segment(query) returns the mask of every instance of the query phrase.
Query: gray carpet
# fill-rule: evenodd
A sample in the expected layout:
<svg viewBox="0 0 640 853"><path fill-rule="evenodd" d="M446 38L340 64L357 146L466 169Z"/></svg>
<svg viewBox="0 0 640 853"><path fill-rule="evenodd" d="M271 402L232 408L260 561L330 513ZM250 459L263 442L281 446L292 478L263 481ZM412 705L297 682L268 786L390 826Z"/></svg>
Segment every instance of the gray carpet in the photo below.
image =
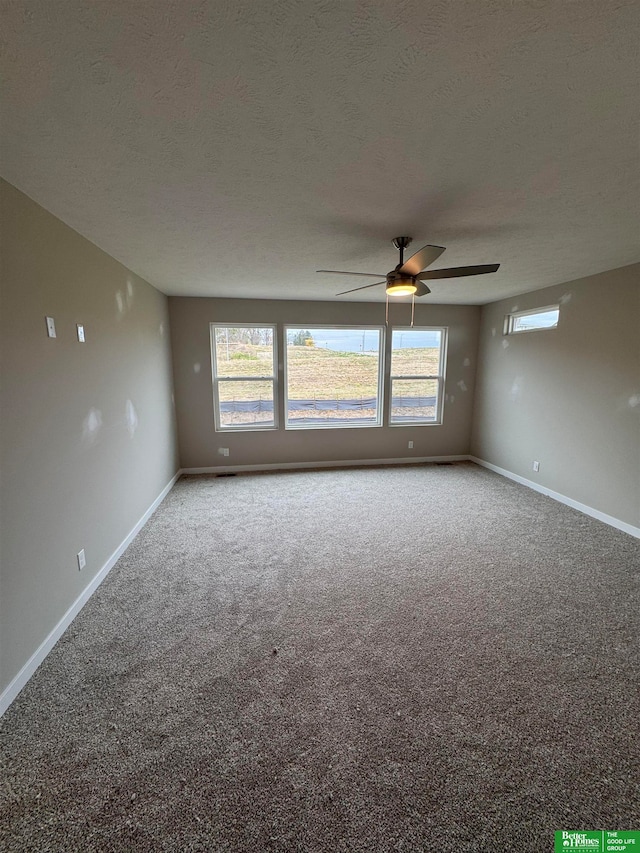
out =
<svg viewBox="0 0 640 853"><path fill-rule="evenodd" d="M182 478L0 722L3 774L0 847L7 851L519 851L552 851L554 829L640 829L639 656L638 634L640 542L470 463L456 465Z"/></svg>

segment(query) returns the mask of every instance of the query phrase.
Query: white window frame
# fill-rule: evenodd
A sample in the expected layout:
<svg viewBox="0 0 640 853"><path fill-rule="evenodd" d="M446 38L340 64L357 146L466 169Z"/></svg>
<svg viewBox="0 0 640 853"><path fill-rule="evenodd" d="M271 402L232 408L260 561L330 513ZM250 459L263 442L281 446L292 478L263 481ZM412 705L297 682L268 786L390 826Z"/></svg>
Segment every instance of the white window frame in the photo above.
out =
<svg viewBox="0 0 640 853"><path fill-rule="evenodd" d="M422 326L393 326L391 330L389 352L389 387L388 420L390 427L441 426L443 422L444 402L448 339L448 327ZM439 373L435 375L427 374L409 375L392 373L393 361L393 336L395 332L400 334L404 332L441 332L440 343ZM437 380L436 416L434 420L426 420L420 419L414 420L392 421L393 395L393 380Z"/></svg>
<svg viewBox="0 0 640 853"><path fill-rule="evenodd" d="M352 429L375 428L383 426L384 399L383 395L384 383L385 355L385 326L381 325L351 324L347 325L323 324L303 324L298 323L283 325L284 355L284 413L286 430L325 429ZM301 330L299 329L312 331L316 329L337 330L379 331L377 398L377 416L375 422L355 422L349 423L348 418L339 423L316 423L310 424L289 422L288 338L290 330Z"/></svg>
<svg viewBox="0 0 640 853"><path fill-rule="evenodd" d="M212 361L213 393L214 423L216 432L237 432L278 430L278 390L277 325L267 323L246 323L216 322L210 324L211 355ZM272 375L227 377L219 377L217 369L216 340L216 330L221 328L246 329L272 329L272 346L273 350ZM253 424L221 425L220 401L218 389L220 381L225 382L252 382L272 382L274 415L272 424Z"/></svg>
<svg viewBox="0 0 640 853"><path fill-rule="evenodd" d="M540 331L547 331L557 329L559 321L560 304L551 305L520 311L516 311L506 315L505 318L504 335L514 335ZM551 311L558 311L558 318L553 326L538 326L526 329L516 329L515 324L519 318L545 313Z"/></svg>

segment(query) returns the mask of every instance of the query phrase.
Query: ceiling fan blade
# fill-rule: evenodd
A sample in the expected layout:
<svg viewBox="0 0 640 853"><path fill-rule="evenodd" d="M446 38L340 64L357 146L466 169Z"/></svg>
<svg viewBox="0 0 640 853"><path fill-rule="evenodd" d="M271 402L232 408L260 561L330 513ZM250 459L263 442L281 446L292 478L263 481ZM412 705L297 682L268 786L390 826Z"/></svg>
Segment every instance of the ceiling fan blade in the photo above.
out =
<svg viewBox="0 0 640 853"><path fill-rule="evenodd" d="M333 274L352 275L372 277L380 278L384 278L386 274L371 274L359 272L340 271L332 270L317 270L316 273L328 273Z"/></svg>
<svg viewBox="0 0 640 853"><path fill-rule="evenodd" d="M458 267L427 271L416 276L417 279L422 281L427 280L458 277L483 274L496 272L501 264L487 264L481 265Z"/></svg>
<svg viewBox="0 0 640 853"><path fill-rule="evenodd" d="M376 286L386 284L386 278L384 281L380 281L375 283L363 286L339 293L335 295L342 295Z"/></svg>
<svg viewBox="0 0 640 853"><path fill-rule="evenodd" d="M400 271L412 275L416 275L430 265L445 251L445 247L427 245L414 254L400 267Z"/></svg>
<svg viewBox="0 0 640 853"><path fill-rule="evenodd" d="M431 292L430 288L429 288L423 283L419 281L416 281L416 288L415 297L421 297Z"/></svg>

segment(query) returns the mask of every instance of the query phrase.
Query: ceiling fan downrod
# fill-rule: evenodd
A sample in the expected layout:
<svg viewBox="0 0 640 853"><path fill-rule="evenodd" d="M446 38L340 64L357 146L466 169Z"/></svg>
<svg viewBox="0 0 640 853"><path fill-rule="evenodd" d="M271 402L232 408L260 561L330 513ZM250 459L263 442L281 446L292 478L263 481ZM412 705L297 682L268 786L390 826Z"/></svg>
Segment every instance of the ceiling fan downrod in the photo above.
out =
<svg viewBox="0 0 640 853"><path fill-rule="evenodd" d="M404 249L408 247L412 241L412 238L407 236L393 238L392 243L400 252L400 261L397 268L401 267L404 262Z"/></svg>

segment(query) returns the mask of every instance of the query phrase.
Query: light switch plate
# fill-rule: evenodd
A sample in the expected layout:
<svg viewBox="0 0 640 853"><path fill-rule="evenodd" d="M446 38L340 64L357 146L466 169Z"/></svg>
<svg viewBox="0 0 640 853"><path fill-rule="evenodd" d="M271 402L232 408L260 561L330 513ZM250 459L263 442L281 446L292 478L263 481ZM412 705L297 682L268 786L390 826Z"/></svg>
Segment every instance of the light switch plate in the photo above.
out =
<svg viewBox="0 0 640 853"><path fill-rule="evenodd" d="M46 317L46 321L48 336L51 338L56 338L56 334L55 323L54 318L50 317Z"/></svg>
<svg viewBox="0 0 640 853"><path fill-rule="evenodd" d="M84 326L81 324L77 324L77 333L78 341L84 343L85 341L85 335Z"/></svg>

